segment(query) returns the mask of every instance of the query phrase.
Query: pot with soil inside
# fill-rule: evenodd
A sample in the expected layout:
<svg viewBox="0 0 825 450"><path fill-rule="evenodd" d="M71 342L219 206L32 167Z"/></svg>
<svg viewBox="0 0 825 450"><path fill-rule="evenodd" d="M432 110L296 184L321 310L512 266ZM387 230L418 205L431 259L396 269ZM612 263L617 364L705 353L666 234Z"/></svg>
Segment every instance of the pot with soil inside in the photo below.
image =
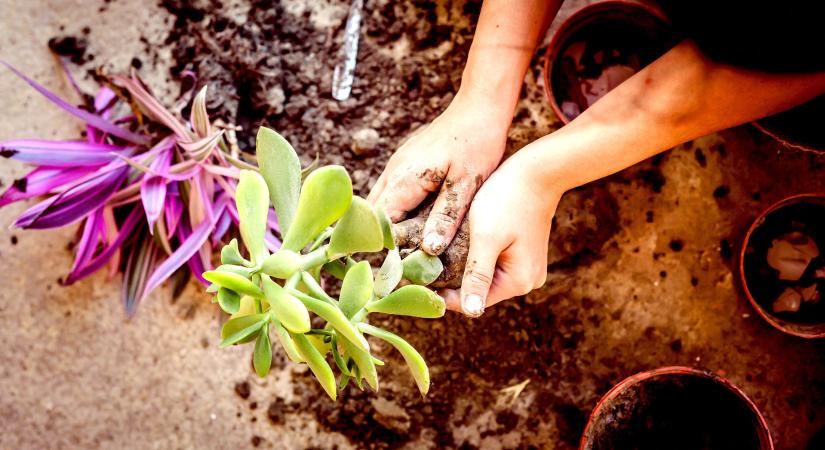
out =
<svg viewBox="0 0 825 450"><path fill-rule="evenodd" d="M580 450L718 450L770 450L774 448L766 422L751 400L738 388L728 381L709 372L687 367L665 367L631 376L614 387L601 399L591 415L581 440Z"/></svg>
<svg viewBox="0 0 825 450"><path fill-rule="evenodd" d="M757 218L746 233L740 253L739 271L740 281L746 296L758 313L773 326L786 333L807 338L825 338L825 272L825 193L797 195L783 200L771 206Z"/></svg>
<svg viewBox="0 0 825 450"><path fill-rule="evenodd" d="M545 56L544 79L545 92L556 115L566 124L611 90L666 52L675 42L666 18L660 10L646 3L617 0L610 0L583 7L565 21L552 37Z"/></svg>

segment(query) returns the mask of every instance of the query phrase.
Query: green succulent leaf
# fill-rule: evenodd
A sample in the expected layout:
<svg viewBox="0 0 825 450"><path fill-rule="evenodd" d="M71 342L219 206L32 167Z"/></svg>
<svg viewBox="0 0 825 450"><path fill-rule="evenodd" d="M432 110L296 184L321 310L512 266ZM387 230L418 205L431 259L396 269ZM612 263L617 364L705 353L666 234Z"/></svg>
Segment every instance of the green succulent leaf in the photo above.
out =
<svg viewBox="0 0 825 450"><path fill-rule="evenodd" d="M345 263L340 260L335 260L327 263L322 267L327 273L340 280L344 279L347 271L347 267Z"/></svg>
<svg viewBox="0 0 825 450"><path fill-rule="evenodd" d="M253 355L253 366L259 377L265 377L269 372L272 360L272 349L269 334L269 329L268 324L265 323L257 338Z"/></svg>
<svg viewBox="0 0 825 450"><path fill-rule="evenodd" d="M366 308L370 313L374 312L422 318L438 318L444 315L446 308L444 299L426 287L415 285L408 285L402 287L383 298L367 304Z"/></svg>
<svg viewBox="0 0 825 450"><path fill-rule="evenodd" d="M333 165L320 168L311 173L306 179L302 187L294 220L286 233L283 243L283 248L298 252L335 221L341 218L348 209L352 201L352 185L349 176L343 167Z"/></svg>
<svg viewBox="0 0 825 450"><path fill-rule="evenodd" d="M425 396L429 390L430 382L429 370L423 358L420 353L402 338L390 332L365 323L359 323L358 328L363 332L379 338L389 343L399 351L410 369L414 379L421 394Z"/></svg>
<svg viewBox="0 0 825 450"><path fill-rule="evenodd" d="M240 343L249 337L256 336L268 319L268 315L264 314L252 314L231 319L224 324L221 331L221 336L222 340L220 346L224 347Z"/></svg>
<svg viewBox="0 0 825 450"><path fill-rule="evenodd" d="M443 264L437 256L430 255L419 249L410 254L402 261L403 271L403 277L413 283L420 285L426 285L430 284L436 280L443 270Z"/></svg>
<svg viewBox="0 0 825 450"><path fill-rule="evenodd" d="M225 288L220 288L216 296L221 309L225 312L229 314L235 314L239 311L240 305L240 295L235 292Z"/></svg>
<svg viewBox="0 0 825 450"><path fill-rule="evenodd" d="M225 245L221 251L221 263L227 265L246 266L251 263L244 258L243 258L240 252L237 239L233 238L227 245Z"/></svg>
<svg viewBox="0 0 825 450"><path fill-rule="evenodd" d="M352 318L353 315L366 305L373 295L373 279L371 265L366 261L361 261L345 274L339 297L339 308L348 318Z"/></svg>
<svg viewBox="0 0 825 450"><path fill-rule="evenodd" d="M356 380L359 384L362 377L366 379L367 383L377 392L379 388L378 377L376 367L371 355L367 352L359 348L346 338L339 337L338 341L343 348L346 356L352 359L357 369L355 376Z"/></svg>
<svg viewBox="0 0 825 450"><path fill-rule="evenodd" d="M336 336L333 336L330 343L332 355L335 362L342 374L349 376L351 374L347 367L346 363L340 353L338 348Z"/></svg>
<svg viewBox="0 0 825 450"><path fill-rule="evenodd" d="M232 273L242 276L246 278L251 278L255 269L244 266L231 264L222 264L215 269L216 271Z"/></svg>
<svg viewBox="0 0 825 450"><path fill-rule="evenodd" d="M208 293L216 293L219 291L220 287L220 286L215 283L211 283L206 289L205 291Z"/></svg>
<svg viewBox="0 0 825 450"><path fill-rule="evenodd" d="M337 259L343 256L360 252L376 252L382 250L384 245L383 233L378 218L369 203L358 196L354 197L348 210L336 225L331 237L327 252L329 259Z"/></svg>
<svg viewBox="0 0 825 450"><path fill-rule="evenodd" d="M279 279L287 279L300 269L302 260L301 255L293 251L282 248L275 253L267 257L262 264L261 270L263 273Z"/></svg>
<svg viewBox="0 0 825 450"><path fill-rule="evenodd" d="M226 288L241 294L244 294L255 297L262 297L264 292L250 280L243 276L235 273L217 270L209 271L203 273L203 277L208 281L212 282L224 288Z"/></svg>
<svg viewBox="0 0 825 450"><path fill-rule="evenodd" d="M403 267L401 258L398 249L393 249L388 251L383 263L375 277L374 285L375 295L380 298L387 296L392 292L401 280L403 276Z"/></svg>
<svg viewBox="0 0 825 450"><path fill-rule="evenodd" d="M231 317L232 319L239 317L258 313L256 303L257 305L256 299L250 296L246 295L242 295L239 304L239 308L237 312L232 314Z"/></svg>
<svg viewBox="0 0 825 450"><path fill-rule="evenodd" d="M388 215L382 206L377 206L375 209L375 214L379 221L382 231L384 242L384 247L390 250L394 250L396 247L394 233L392 227L392 223Z"/></svg>
<svg viewBox="0 0 825 450"><path fill-rule="evenodd" d="M256 154L260 171L268 187L269 195L273 204L282 234L286 234L294 221L299 202L299 195L301 188L301 165L297 154L291 145L279 134L273 130L262 126L258 131L256 142Z"/></svg>
<svg viewBox="0 0 825 450"><path fill-rule="evenodd" d="M369 352L369 345L365 338L355 327L341 310L336 306L297 291L290 292L301 301L308 309L328 322L328 324L336 330L344 337L348 339L364 351Z"/></svg>
<svg viewBox="0 0 825 450"><path fill-rule="evenodd" d="M304 362L303 358L299 354L289 333L276 319L272 323L279 341L287 356L292 362L299 363Z"/></svg>
<svg viewBox="0 0 825 450"><path fill-rule="evenodd" d="M270 309L274 313L277 320L288 330L293 333L307 333L311 328L309 312L302 302L297 299L293 296L285 289L273 281L268 277L264 276L262 279L263 291L266 298L270 305Z"/></svg>
<svg viewBox="0 0 825 450"><path fill-rule="evenodd" d="M269 207L269 198L267 184L259 173L249 170L241 170L235 196L239 219L239 227L242 239L250 253L253 263L260 264L268 254L264 240L267 229L267 218Z"/></svg>
<svg viewBox="0 0 825 450"><path fill-rule="evenodd" d="M324 357L312 344L306 335L300 334L291 334L296 349L301 358L306 362L324 390L333 401L337 399L336 381L331 368Z"/></svg>

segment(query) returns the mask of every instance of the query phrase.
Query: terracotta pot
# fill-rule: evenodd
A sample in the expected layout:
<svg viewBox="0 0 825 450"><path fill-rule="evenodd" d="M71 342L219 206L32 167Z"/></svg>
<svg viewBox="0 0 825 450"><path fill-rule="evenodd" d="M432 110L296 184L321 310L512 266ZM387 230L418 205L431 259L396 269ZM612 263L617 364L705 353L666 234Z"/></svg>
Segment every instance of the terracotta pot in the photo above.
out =
<svg viewBox="0 0 825 450"><path fill-rule="evenodd" d="M748 279L749 265L748 250L756 230L765 223L768 217L779 210L792 205L807 204L820 205L825 211L825 193L808 193L788 197L772 205L762 212L751 225L747 231L742 242L738 257L739 261L738 265L739 281L748 300L759 315L774 327L788 334L805 338L825 338L825 322L820 323L814 322L796 322L779 317L767 309L764 304L765 300L759 302L760 294ZM825 248L820 250L825 252Z"/></svg>
<svg viewBox="0 0 825 450"><path fill-rule="evenodd" d="M822 131L823 116L825 118L825 96L821 96L806 103L784 112L755 121L753 124L757 129L788 147L801 150L810 151L821 154L825 154L825 135Z"/></svg>
<svg viewBox="0 0 825 450"><path fill-rule="evenodd" d="M744 392L727 380L710 372L687 367L663 367L630 376L615 386L600 400L587 422L580 444L580 450L671 448L693 448L689 440L696 439L702 443L694 448L735 448L739 450L773 450L773 442L765 419ZM708 442L710 429L689 430L671 426L670 420L688 412L691 407L701 409L699 418L711 423L716 437L727 442ZM663 408L669 408L674 415L662 414ZM648 441L657 433L661 436L654 442ZM641 428L631 428L640 423ZM680 422L676 425L683 425L688 422ZM632 436L638 430L643 431ZM662 439L670 441L665 444Z"/></svg>
<svg viewBox="0 0 825 450"><path fill-rule="evenodd" d="M622 45L626 50L626 55L635 54L642 68L660 56L675 43L669 30L668 21L663 12L652 4L639 1L619 0L606 0L583 7L565 20L552 37L545 56L544 67L544 89L552 108L558 117L566 124L573 119L563 111L562 102L573 101L581 112L595 100L588 102L581 90L579 80L567 80L563 72L564 56L571 45L582 40L587 41L598 47L602 44L608 48L615 48L617 39L625 39ZM575 92L578 98L576 102L567 97L569 92ZM572 86L577 82L579 87L571 89L564 85ZM619 73L619 79L623 78L624 73Z"/></svg>

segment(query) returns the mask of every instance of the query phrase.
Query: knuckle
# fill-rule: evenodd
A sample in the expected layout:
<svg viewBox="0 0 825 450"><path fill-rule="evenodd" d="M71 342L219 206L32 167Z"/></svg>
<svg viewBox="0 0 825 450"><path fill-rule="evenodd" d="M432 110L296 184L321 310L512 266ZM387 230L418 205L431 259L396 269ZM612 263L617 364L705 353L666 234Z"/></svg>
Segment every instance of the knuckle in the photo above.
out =
<svg viewBox="0 0 825 450"><path fill-rule="evenodd" d="M444 225L453 225L457 223L457 215L454 211L434 210L430 213L430 216L436 223Z"/></svg>
<svg viewBox="0 0 825 450"><path fill-rule="evenodd" d="M543 271L539 273L535 279L535 282L533 286L533 289L537 289L543 287L547 281L547 271Z"/></svg>
<svg viewBox="0 0 825 450"><path fill-rule="evenodd" d="M478 286L490 286L492 283L492 276L474 269L470 269L465 273L463 282L466 283Z"/></svg>

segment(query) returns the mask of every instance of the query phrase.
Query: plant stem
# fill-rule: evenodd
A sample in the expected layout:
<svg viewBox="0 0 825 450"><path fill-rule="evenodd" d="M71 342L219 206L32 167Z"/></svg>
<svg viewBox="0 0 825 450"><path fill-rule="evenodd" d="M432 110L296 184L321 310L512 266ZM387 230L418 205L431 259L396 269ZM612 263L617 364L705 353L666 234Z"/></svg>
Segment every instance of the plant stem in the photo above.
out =
<svg viewBox="0 0 825 450"><path fill-rule="evenodd" d="M312 252L319 248L331 235L334 230L333 226L328 228L322 232L309 248L309 251Z"/></svg>
<svg viewBox="0 0 825 450"><path fill-rule="evenodd" d="M356 323L362 321L366 318L369 313L366 309L367 308L362 308L352 316L351 321Z"/></svg>
<svg viewBox="0 0 825 450"><path fill-rule="evenodd" d="M323 246L305 255L302 255L301 270L305 271L315 267L317 267L327 263L329 260L326 254L327 246Z"/></svg>
<svg viewBox="0 0 825 450"><path fill-rule="evenodd" d="M319 299L323 300L334 305L338 304L333 298L329 296L312 276L312 275L305 271L301 273L301 279L312 295Z"/></svg>

